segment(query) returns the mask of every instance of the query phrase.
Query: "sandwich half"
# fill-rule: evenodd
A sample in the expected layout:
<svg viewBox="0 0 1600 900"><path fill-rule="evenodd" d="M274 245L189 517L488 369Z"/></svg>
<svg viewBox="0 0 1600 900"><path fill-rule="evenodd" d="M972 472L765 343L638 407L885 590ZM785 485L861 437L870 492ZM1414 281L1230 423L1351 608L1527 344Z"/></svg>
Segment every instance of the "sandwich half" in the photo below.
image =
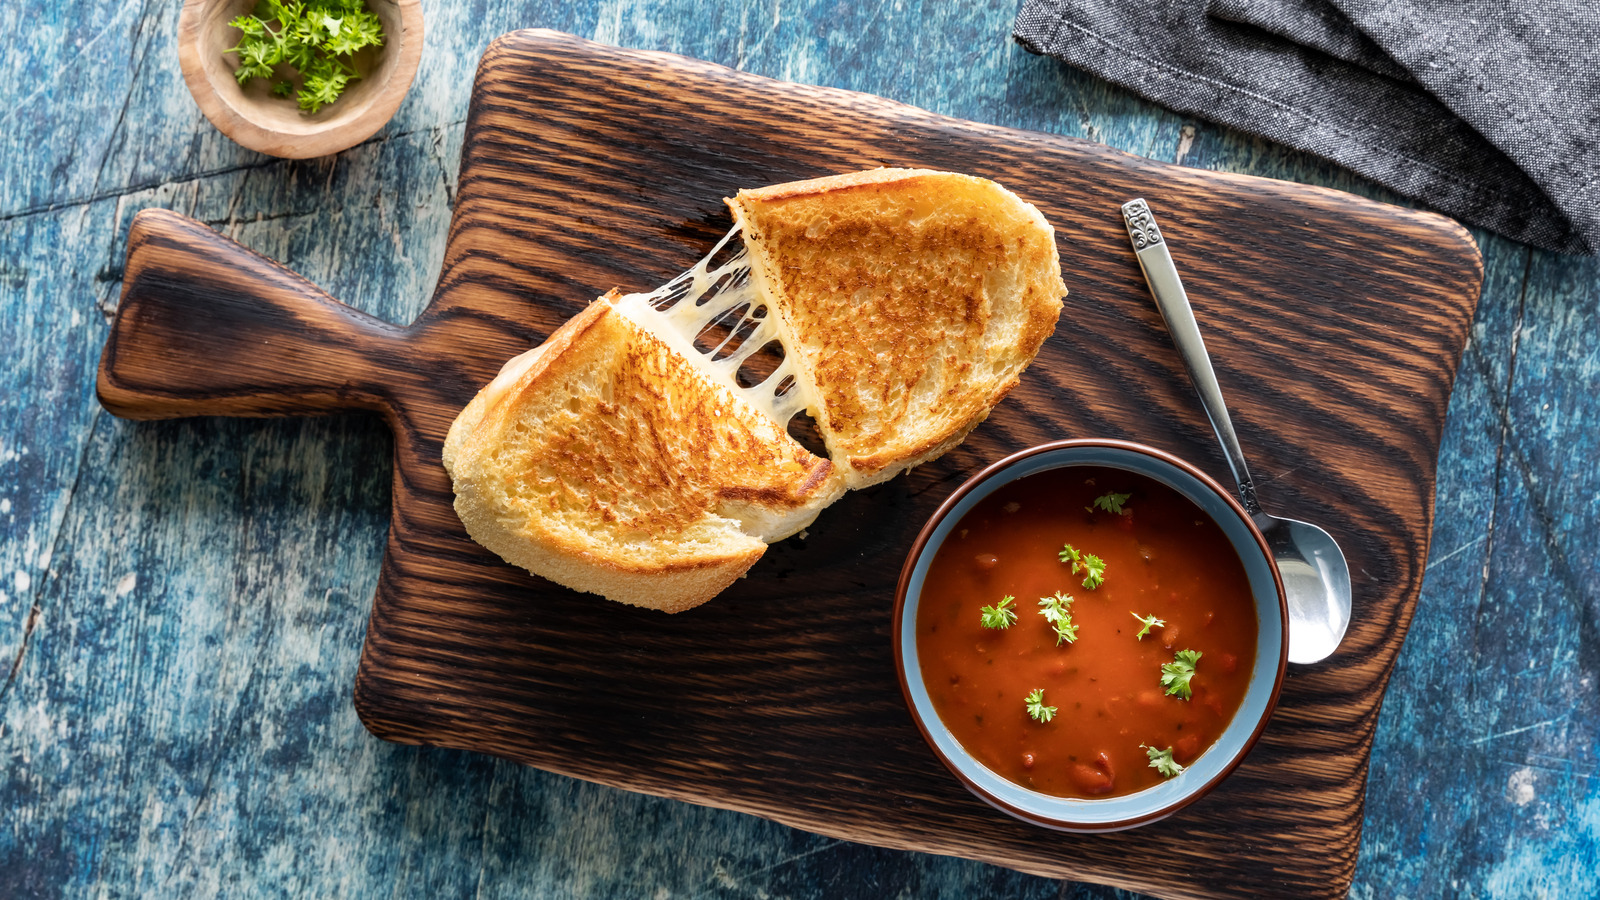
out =
<svg viewBox="0 0 1600 900"><path fill-rule="evenodd" d="M740 192L728 201L736 226L723 243L738 241L744 250L713 270L713 254L656 292L604 295L533 350L509 362L461 413L449 432L442 458L454 481L457 513L473 538L508 561L560 584L621 602L673 612L697 605L721 592L760 558L767 544L800 531L847 489L878 483L957 445L1014 386L1056 324L1064 291L1051 226L1037 210L990 180L926 170L881 169ZM747 357L776 341L783 360L762 382L748 387L736 376ZM789 419L803 409L815 420L829 458L815 456L787 433ZM695 340L732 316L732 345L701 351Z"/></svg>
<svg viewBox="0 0 1600 900"><path fill-rule="evenodd" d="M750 251L753 274L778 316L785 349L796 356L795 377L812 401L810 408L834 464L851 489L871 485L942 454L960 442L1014 386L1056 325L1065 293L1052 227L1038 210L995 182L971 176L926 170L880 169L738 192L728 203Z"/></svg>
<svg viewBox="0 0 1600 900"><path fill-rule="evenodd" d="M444 443L443 460L453 479L457 512L473 539L512 563L563 585L625 603L672 612L698 605L726 588L761 557L767 544L801 530L845 490L828 460L815 457L772 420L668 344L613 308L609 294L560 327L544 344L510 361L458 416Z"/></svg>

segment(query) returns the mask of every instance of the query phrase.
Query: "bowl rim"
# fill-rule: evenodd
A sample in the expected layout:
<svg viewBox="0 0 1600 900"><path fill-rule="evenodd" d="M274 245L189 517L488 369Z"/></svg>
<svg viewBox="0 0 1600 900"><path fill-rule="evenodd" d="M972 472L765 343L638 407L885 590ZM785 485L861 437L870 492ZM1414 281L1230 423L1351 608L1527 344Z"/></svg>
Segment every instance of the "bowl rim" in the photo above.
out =
<svg viewBox="0 0 1600 900"><path fill-rule="evenodd" d="M1192 464L1162 449L1126 440L1083 438L1053 441L1029 447L998 460L967 479L946 498L922 527L908 552L897 584L891 636L896 668L903 699L927 746L948 770L974 795L1001 811L1032 824L1063 831L1088 833L1124 830L1164 819L1204 796L1235 771L1252 750L1274 714L1286 673L1289 621L1283 581L1262 534L1240 502L1220 484ZM1043 815L1019 807L989 793L947 755L933 737L923 713L912 694L902 644L909 587L918 564L937 528L964 498L1001 473L1041 454L1081 448L1123 451L1149 457L1194 478L1202 487L1219 497L1247 528L1267 565L1277 597L1281 637L1270 692L1266 704L1247 738L1217 774L1157 809L1122 819L1087 822ZM1053 796L1020 788L1026 792L1048 799ZM937 711L930 709L926 713L938 721ZM1107 803L1125 798L1107 798ZM1105 466L1104 462L1083 463Z"/></svg>

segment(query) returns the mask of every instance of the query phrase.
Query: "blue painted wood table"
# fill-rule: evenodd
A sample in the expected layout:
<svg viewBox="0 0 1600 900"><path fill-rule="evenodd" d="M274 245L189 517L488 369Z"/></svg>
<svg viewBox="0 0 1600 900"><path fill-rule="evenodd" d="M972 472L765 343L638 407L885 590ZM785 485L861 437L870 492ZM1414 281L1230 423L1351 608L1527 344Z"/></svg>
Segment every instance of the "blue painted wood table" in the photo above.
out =
<svg viewBox="0 0 1600 900"><path fill-rule="evenodd" d="M491 37L519 27L546 26L626 47L667 50L778 78L861 90L973 120L1088 138L1159 160L1325 185L1392 202L1397 199L1319 161L1172 114L1016 47L1007 38L1015 4L585 3L540 5L424 3L428 41L416 84L394 121L370 140L333 158L289 163L244 151L211 128L185 92L173 46L179 2L21 1L0 11L8 42L0 119L0 334L13 360L0 409L0 896L370 895L652 897L1117 896L1110 888L1062 884L972 862L850 845L745 816L604 788L473 754L399 747L369 737L348 702L389 514L389 436L370 419L129 423L106 415L94 398L94 369L119 295L128 220L143 207L175 208L292 267L378 317L406 323L422 309L443 255L472 70ZM1592 338L1600 312L1600 262L1547 254L1480 232L1487 278L1444 431L1428 576L1377 727L1355 896L1593 896L1600 853L1600 683L1600 351Z"/></svg>

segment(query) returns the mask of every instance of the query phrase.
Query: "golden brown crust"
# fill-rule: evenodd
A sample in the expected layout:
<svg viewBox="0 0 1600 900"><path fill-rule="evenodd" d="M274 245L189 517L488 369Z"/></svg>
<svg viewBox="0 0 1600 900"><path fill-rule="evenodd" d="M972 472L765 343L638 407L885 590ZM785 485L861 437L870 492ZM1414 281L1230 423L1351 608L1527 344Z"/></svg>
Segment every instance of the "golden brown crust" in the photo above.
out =
<svg viewBox="0 0 1600 900"><path fill-rule="evenodd" d="M1051 226L1038 211L995 183L969 176L915 169L879 169L741 192L729 202L783 323L787 347L795 355L819 408L812 410L833 460L851 487L875 483L946 451L968 433L1011 388L1055 326L1064 293Z"/></svg>
<svg viewBox="0 0 1600 900"><path fill-rule="evenodd" d="M931 177L937 179L954 174L936 170L881 167L874 169L845 173L742 190L738 194L738 199L763 203L842 192L853 188L889 184L905 187L915 185L918 179Z"/></svg>

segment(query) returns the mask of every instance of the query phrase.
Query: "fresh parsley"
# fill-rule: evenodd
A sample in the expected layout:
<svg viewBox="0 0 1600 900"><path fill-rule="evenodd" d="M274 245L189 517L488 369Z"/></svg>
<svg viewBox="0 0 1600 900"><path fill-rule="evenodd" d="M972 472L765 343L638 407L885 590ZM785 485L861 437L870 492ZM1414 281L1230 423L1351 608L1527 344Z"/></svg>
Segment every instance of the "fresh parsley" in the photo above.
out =
<svg viewBox="0 0 1600 900"><path fill-rule="evenodd" d="M1016 613L1012 606L1015 597L1008 595L994 605L987 605L981 608L982 620L982 627L993 629L1003 629L1007 628L1016 621Z"/></svg>
<svg viewBox="0 0 1600 900"><path fill-rule="evenodd" d="M1045 706L1043 700L1043 689L1035 689L1025 697L1025 704L1028 714L1036 721L1046 723L1051 721L1057 710L1055 706Z"/></svg>
<svg viewBox="0 0 1600 900"><path fill-rule="evenodd" d="M1186 768L1173 759L1173 749L1169 747L1165 749L1158 749L1152 746L1141 744L1142 748L1146 749L1150 767L1156 769L1164 778L1171 778L1183 772Z"/></svg>
<svg viewBox="0 0 1600 900"><path fill-rule="evenodd" d="M1058 591L1053 596L1040 598L1039 604L1041 608L1039 612L1055 630L1057 647L1063 642L1072 643L1077 639L1078 626L1073 623L1069 608L1075 599Z"/></svg>
<svg viewBox="0 0 1600 900"><path fill-rule="evenodd" d="M1190 682L1195 672L1195 666L1202 655L1200 651L1183 650L1176 653L1174 662L1162 665L1161 683L1167 695L1174 696L1188 701L1192 695Z"/></svg>
<svg viewBox="0 0 1600 900"><path fill-rule="evenodd" d="M1111 492L1095 498L1091 507L1085 509L1092 512L1096 508L1118 515L1123 514L1124 506L1131 497L1131 493L1119 493Z"/></svg>
<svg viewBox="0 0 1600 900"><path fill-rule="evenodd" d="M1141 616L1135 612L1131 612L1132 615L1144 625L1137 634L1136 638L1140 640L1155 626L1165 626L1166 624L1164 620L1153 615L1147 616Z"/></svg>
<svg viewBox="0 0 1600 900"><path fill-rule="evenodd" d="M1065 544L1057 556L1061 562L1070 563L1073 574L1086 573L1082 583L1085 588L1092 590L1098 588L1104 581L1105 564L1102 559L1094 555L1080 552L1070 544Z"/></svg>
<svg viewBox="0 0 1600 900"><path fill-rule="evenodd" d="M310 114L335 101L351 81L360 77L350 61L354 54L365 47L383 45L385 38L380 18L367 8L365 0L259 0L251 15L236 16L229 24L242 32L238 45L226 52L237 53L240 62L234 74L242 86L255 78L274 79L278 64L285 64L298 72L302 83L297 92L292 81L282 78L272 85L272 94L285 97L295 92L300 108Z"/></svg>

